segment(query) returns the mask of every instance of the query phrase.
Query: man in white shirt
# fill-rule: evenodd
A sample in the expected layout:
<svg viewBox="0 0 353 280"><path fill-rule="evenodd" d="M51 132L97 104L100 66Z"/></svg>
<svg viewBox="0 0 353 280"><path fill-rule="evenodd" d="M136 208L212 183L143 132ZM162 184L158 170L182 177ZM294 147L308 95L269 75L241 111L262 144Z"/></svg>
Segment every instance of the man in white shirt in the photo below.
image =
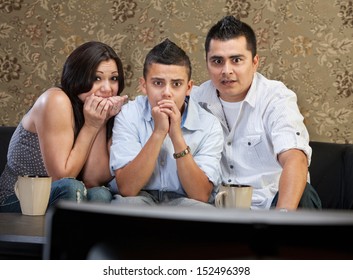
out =
<svg viewBox="0 0 353 280"><path fill-rule="evenodd" d="M248 184L254 187L251 209L265 209L276 208L284 211L295 210L299 207L308 208L321 208L321 202L314 188L308 182L308 169L312 151L309 145L309 137L308 132L303 122L303 117L298 108L296 94L285 86L282 82L269 80L257 72L259 58L256 48L256 37L251 27L231 16L226 16L213 26L209 31L206 38L205 45L207 68L210 80L192 89L191 97L220 120L225 138L221 163L223 184Z"/></svg>

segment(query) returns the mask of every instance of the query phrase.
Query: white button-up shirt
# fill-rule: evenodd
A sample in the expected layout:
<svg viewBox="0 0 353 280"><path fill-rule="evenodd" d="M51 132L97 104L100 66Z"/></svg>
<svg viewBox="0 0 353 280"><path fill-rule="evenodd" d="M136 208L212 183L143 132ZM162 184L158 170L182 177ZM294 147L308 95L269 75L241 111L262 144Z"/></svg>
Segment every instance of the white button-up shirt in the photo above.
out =
<svg viewBox="0 0 353 280"><path fill-rule="evenodd" d="M260 209L269 208L274 196L278 190L279 180L282 170L277 158L278 154L293 148L303 150L307 156L309 164L311 159L311 148L309 144L309 134L303 122L303 117L298 108L296 94L285 86L282 82L270 80L259 73L255 73L251 87L241 105L239 113L233 127L229 131L221 104L216 92L216 88L210 80L197 87L193 87L191 98L195 100L203 107L214 114L220 121L222 125L225 139L221 164L223 182L227 184L248 184L254 186L252 209Z"/></svg>

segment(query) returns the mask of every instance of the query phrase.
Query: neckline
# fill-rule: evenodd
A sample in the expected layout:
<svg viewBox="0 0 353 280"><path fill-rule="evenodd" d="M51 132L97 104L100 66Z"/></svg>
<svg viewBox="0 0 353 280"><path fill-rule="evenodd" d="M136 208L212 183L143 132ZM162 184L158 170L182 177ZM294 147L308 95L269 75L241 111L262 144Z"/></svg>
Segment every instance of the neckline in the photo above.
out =
<svg viewBox="0 0 353 280"><path fill-rule="evenodd" d="M229 132L231 131L230 128L229 123L228 123L226 115L224 109L222 101L220 97L219 91L217 89L216 93L217 91L217 96L221 106L223 114L224 119Z"/></svg>

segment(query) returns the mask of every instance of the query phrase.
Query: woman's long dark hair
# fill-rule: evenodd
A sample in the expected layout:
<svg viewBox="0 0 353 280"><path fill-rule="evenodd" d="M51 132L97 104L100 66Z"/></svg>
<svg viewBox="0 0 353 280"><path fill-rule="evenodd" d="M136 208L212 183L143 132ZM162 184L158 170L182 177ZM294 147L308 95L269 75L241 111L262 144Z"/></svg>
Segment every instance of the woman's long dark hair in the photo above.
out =
<svg viewBox="0 0 353 280"><path fill-rule="evenodd" d="M97 68L102 61L106 61L112 59L116 62L118 70L118 81L119 85L118 90L118 95L120 95L124 88L124 74L122 62L114 50L109 46L101 42L92 41L83 44L74 50L68 57L64 65L61 78L61 88L68 96L72 104L75 122L75 129L74 134L76 138L84 123L83 107L83 103L78 96L83 93L89 92L91 89L95 80ZM107 139L111 138L114 118L110 118L107 123Z"/></svg>

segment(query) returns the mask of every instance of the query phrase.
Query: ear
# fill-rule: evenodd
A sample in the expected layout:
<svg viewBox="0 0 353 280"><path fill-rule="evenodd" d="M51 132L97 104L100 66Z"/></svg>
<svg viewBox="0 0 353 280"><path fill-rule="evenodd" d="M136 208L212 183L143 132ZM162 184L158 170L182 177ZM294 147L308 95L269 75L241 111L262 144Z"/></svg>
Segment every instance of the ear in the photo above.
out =
<svg viewBox="0 0 353 280"><path fill-rule="evenodd" d="M256 71L259 65L259 57L257 53L253 59L253 65L254 73Z"/></svg>
<svg viewBox="0 0 353 280"><path fill-rule="evenodd" d="M146 84L146 82L144 78L142 77L140 77L139 80L139 90L145 95L147 95Z"/></svg>
<svg viewBox="0 0 353 280"><path fill-rule="evenodd" d="M191 95L190 94L194 83L193 80L190 80L187 85L186 97L187 96Z"/></svg>

